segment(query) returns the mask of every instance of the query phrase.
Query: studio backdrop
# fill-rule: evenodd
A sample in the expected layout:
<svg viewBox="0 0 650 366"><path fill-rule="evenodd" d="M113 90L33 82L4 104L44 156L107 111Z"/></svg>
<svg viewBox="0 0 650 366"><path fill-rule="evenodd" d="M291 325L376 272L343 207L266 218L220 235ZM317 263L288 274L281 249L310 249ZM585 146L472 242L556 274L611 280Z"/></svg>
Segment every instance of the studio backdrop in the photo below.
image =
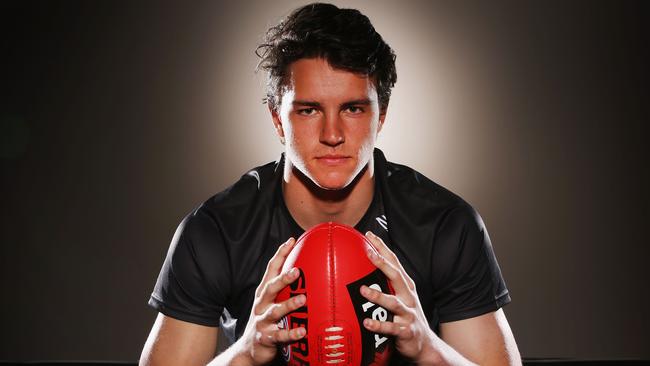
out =
<svg viewBox="0 0 650 366"><path fill-rule="evenodd" d="M250 168L278 159L282 148L275 135L264 97L264 75L254 73L257 61L254 51L266 29L304 1L202 2L61 2L0 4L2 48L2 96L0 106L2 186L0 268L0 360L137 360L157 313L146 304L179 220L210 196L227 187ZM648 14L637 2L513 2L345 1L336 5L361 9L396 52L398 78L378 144L389 160L411 166L467 200L482 214L513 300L504 308L523 357L560 357L590 359L650 358L648 275L648 94Z"/></svg>

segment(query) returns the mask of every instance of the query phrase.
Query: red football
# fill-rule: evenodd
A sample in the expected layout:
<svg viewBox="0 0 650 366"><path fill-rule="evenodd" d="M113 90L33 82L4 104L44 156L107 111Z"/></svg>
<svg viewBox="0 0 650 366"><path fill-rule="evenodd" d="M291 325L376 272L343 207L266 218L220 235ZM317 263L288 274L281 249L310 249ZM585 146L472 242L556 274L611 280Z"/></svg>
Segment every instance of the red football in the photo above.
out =
<svg viewBox="0 0 650 366"><path fill-rule="evenodd" d="M283 272L295 266L300 272L299 278L277 295L276 303L304 293L307 299L305 306L292 312L281 320L280 327L290 329L302 326L307 330L306 336L300 340L282 348L282 356L289 365L387 365L394 343L390 337L368 331L362 324L364 318L372 318L383 321L392 321L393 314L381 307L366 300L359 291L362 284L386 293L394 293L386 277L367 257L366 250L376 251L367 239L353 228L345 225L330 222L315 226L300 237L284 264Z"/></svg>

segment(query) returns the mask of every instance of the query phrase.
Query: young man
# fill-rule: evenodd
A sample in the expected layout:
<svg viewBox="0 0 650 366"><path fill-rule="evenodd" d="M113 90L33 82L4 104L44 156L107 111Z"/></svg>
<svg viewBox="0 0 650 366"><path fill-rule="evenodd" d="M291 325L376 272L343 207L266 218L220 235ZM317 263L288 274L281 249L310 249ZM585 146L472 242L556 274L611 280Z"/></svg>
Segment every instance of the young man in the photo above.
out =
<svg viewBox="0 0 650 366"><path fill-rule="evenodd" d="M407 167L387 162L382 152L373 147L384 122L391 89L396 80L394 54L362 13L325 4L311 4L294 11L285 21L269 30L266 42L258 48L262 68L269 72L267 101L274 126L285 150L280 160L251 170L232 186L207 201L184 219L177 230L149 303L160 312L141 356L141 364L152 365L174 364L258 365L278 363L278 345L304 338L306 329L282 330L276 324L281 317L304 304L303 295L274 305L275 294L296 279L297 271L279 272L298 235L316 224L328 221L342 222L364 232L381 254L369 259L386 274L397 294L393 296L362 287L362 296L394 312L393 322L364 321L364 326L374 332L395 336L397 353L391 364L519 364L520 360L517 347L501 307L510 301L484 225L475 210L460 198ZM218 325L233 345L215 358Z"/></svg>

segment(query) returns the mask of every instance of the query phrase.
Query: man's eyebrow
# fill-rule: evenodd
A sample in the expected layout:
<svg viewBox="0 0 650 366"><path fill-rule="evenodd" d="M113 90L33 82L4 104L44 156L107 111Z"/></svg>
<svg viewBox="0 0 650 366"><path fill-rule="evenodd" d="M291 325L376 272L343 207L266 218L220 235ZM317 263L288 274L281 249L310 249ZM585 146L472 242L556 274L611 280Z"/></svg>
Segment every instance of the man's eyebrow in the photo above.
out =
<svg viewBox="0 0 650 366"><path fill-rule="evenodd" d="M341 107L348 107L358 105L370 105L371 103L370 99L364 98L366 99L361 99L353 100L346 102L341 105Z"/></svg>
<svg viewBox="0 0 650 366"><path fill-rule="evenodd" d="M300 106L319 107L320 107L321 104L319 102L304 100L295 100L291 103L295 106L297 105Z"/></svg>
<svg viewBox="0 0 650 366"><path fill-rule="evenodd" d="M343 108L356 105L371 105L371 100L367 98L357 99L348 101L341 104ZM307 100L295 100L291 103L295 106L299 106L320 107L321 105L319 102Z"/></svg>

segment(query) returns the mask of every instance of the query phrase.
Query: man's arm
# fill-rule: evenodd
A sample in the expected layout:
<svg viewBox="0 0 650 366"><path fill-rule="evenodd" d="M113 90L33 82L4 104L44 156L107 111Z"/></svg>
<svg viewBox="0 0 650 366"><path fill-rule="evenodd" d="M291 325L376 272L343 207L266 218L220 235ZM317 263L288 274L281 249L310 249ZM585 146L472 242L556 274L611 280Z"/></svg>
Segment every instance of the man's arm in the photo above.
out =
<svg viewBox="0 0 650 366"><path fill-rule="evenodd" d="M440 324L440 331L442 340L472 362L482 365L521 365L521 358L512 332L502 309L472 318Z"/></svg>
<svg viewBox="0 0 650 366"><path fill-rule="evenodd" d="M256 291L250 318L242 336L239 340L215 358L217 342L217 328L193 324L159 314L144 347L139 365L216 365L259 365L266 364L273 360L278 349L276 345L294 342L305 336L307 330L303 327L291 329L280 329L277 324L283 316L304 305L307 298L303 295L296 296L277 304L273 301L281 290L298 278L299 271L295 268L283 273L281 271L283 264L296 242L292 237L280 246L269 262L262 280Z"/></svg>
<svg viewBox="0 0 650 366"><path fill-rule="evenodd" d="M217 327L211 327L199 325L175 319L159 313L143 349L139 362L139 366L174 365L205 365L215 356L217 343Z"/></svg>

